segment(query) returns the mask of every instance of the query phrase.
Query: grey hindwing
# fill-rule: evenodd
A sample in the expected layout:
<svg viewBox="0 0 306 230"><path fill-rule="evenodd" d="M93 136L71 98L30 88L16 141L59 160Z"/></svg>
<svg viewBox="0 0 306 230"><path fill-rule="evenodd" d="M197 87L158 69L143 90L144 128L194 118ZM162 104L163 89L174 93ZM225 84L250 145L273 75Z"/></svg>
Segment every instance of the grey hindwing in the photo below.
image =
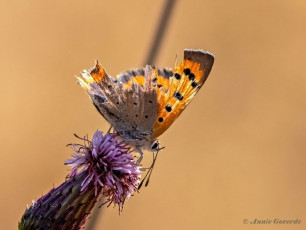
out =
<svg viewBox="0 0 306 230"><path fill-rule="evenodd" d="M131 70L121 73L117 76L117 80L121 83L124 84L128 82L135 77L140 76L145 76L145 68L141 68L139 69L135 69ZM173 74L173 73L172 69L168 68L157 68L158 75L163 77L164 78L169 79ZM154 84L154 77L152 80ZM153 66L152 68L154 68Z"/></svg>
<svg viewBox="0 0 306 230"><path fill-rule="evenodd" d="M130 88L124 89L121 82L116 82L106 75L99 84L100 90L95 89L95 92L91 97L96 107L106 120L114 127L116 131L131 139L141 139L152 134L153 130L153 126L156 120L157 106L156 90L153 86L153 81L151 80L155 77L152 65L145 68L145 85L143 86L133 82Z"/></svg>

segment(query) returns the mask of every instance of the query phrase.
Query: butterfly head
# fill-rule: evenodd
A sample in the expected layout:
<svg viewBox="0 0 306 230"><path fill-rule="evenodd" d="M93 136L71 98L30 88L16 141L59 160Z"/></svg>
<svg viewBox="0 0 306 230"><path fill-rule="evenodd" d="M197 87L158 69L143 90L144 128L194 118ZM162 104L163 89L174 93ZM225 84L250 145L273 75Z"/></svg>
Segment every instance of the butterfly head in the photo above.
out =
<svg viewBox="0 0 306 230"><path fill-rule="evenodd" d="M149 145L147 149L150 151L154 152L158 151L157 152L163 149L164 149L164 147L160 147L159 141L156 139L156 140L151 141L153 142L149 142Z"/></svg>
<svg viewBox="0 0 306 230"><path fill-rule="evenodd" d="M158 140L156 139L154 140L144 140L146 141L142 140L142 141L137 143L135 146L140 149L145 150L152 152L157 152L163 149L164 149L164 147L160 147L160 144Z"/></svg>

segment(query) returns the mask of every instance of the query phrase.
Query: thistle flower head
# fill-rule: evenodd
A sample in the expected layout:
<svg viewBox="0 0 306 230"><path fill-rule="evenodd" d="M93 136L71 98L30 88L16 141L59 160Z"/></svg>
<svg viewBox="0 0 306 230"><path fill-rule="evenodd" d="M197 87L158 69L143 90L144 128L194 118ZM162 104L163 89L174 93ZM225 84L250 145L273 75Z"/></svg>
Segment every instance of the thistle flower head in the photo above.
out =
<svg viewBox="0 0 306 230"><path fill-rule="evenodd" d="M84 145L74 144L71 145L74 151L73 158L66 161L66 164L73 167L70 173L70 177L73 177L78 174L85 171L87 175L81 185L81 192L88 190L89 184L93 183L95 188L95 195L102 187L102 193L104 197L106 197L109 204L113 203L118 205L121 211L125 200L130 197L133 192L137 190L141 173L139 166L135 163L134 158L131 154L130 147L117 138L116 134L108 133L104 135L98 130L94 135L92 141L90 141L86 138L84 138Z"/></svg>
<svg viewBox="0 0 306 230"><path fill-rule="evenodd" d="M74 144L71 145L74 152L73 159L67 160L66 164L73 167L67 180L59 186L52 189L32 204L24 213L19 224L19 230L38 229L57 229L70 230L83 229L92 209L100 197L100 195L104 196L109 204L113 203L119 205L119 211L121 211L125 201L138 187L140 176L140 170L138 165L134 162L134 158L131 154L130 147L120 141L116 134L108 134L104 135L98 131L94 134L93 140L89 142L88 138L83 138L84 145Z"/></svg>

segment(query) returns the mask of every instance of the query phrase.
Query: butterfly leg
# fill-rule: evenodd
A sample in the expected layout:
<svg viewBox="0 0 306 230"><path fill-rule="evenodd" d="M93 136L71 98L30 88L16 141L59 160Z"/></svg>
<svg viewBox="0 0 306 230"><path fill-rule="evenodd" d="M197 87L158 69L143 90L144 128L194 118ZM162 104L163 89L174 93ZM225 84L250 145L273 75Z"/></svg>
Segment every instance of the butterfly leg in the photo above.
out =
<svg viewBox="0 0 306 230"><path fill-rule="evenodd" d="M140 156L137 161L136 163L138 166L141 162L143 158L143 154L142 150L138 147L136 147L136 149L140 155Z"/></svg>

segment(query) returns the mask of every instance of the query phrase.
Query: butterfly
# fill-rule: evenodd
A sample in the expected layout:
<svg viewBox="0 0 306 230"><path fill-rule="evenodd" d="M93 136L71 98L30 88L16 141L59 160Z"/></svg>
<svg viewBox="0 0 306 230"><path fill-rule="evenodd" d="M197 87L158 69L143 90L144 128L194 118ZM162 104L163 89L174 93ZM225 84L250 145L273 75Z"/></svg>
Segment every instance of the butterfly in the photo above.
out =
<svg viewBox="0 0 306 230"><path fill-rule="evenodd" d="M78 82L87 92L96 108L100 113L111 125L119 136L136 149L140 154L140 162L143 156L142 150L146 149L154 152L160 150L159 143L157 138L166 131L179 116L202 86L207 78L210 72L214 62L214 57L211 53L198 50L186 49L184 52L184 60L173 70L165 68L162 69L149 65L144 68L136 69L121 73L115 78L108 75L98 61L92 69L84 70L78 78Z"/></svg>

